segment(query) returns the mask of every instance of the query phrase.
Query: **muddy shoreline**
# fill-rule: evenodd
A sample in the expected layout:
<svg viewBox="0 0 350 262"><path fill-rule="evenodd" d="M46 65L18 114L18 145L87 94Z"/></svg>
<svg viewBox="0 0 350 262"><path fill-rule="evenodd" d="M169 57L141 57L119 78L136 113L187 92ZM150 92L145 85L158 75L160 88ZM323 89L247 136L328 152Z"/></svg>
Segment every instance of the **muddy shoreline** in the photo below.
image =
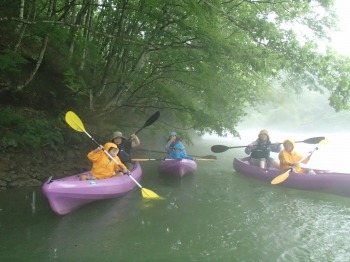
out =
<svg viewBox="0 0 350 262"><path fill-rule="evenodd" d="M3 190L20 187L36 186L40 186L51 176L58 178L83 172L91 168L91 164L86 157L87 152L91 151L91 147L87 148L84 144L79 146L75 146L61 153L46 149L34 150L31 152L27 152L8 150L2 152L0 167L0 190Z"/></svg>

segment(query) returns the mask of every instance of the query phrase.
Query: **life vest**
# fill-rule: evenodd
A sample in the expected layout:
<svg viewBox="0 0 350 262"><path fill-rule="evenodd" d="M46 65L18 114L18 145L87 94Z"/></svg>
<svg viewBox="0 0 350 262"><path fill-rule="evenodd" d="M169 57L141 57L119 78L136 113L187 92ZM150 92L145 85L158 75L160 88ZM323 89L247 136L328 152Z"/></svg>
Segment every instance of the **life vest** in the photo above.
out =
<svg viewBox="0 0 350 262"><path fill-rule="evenodd" d="M129 162L131 161L131 157L129 152L131 151L131 143L128 141L122 141L124 142L119 145L118 146L119 149L118 156L123 163Z"/></svg>
<svg viewBox="0 0 350 262"><path fill-rule="evenodd" d="M184 146L180 143L176 142L176 143L172 148L173 151L182 152L184 150Z"/></svg>
<svg viewBox="0 0 350 262"><path fill-rule="evenodd" d="M167 149L167 153L169 154L173 152L175 152L175 148L174 147L180 143L181 143L181 139L177 137L176 136L176 140L169 145ZM167 144L170 140L169 138L167 141Z"/></svg>
<svg viewBox="0 0 350 262"><path fill-rule="evenodd" d="M171 150L167 157L167 158L176 159L181 159L183 158L187 159L191 158L187 156L184 151L185 148L184 147L182 144L183 143L176 143L170 147L170 151Z"/></svg>
<svg viewBox="0 0 350 262"><path fill-rule="evenodd" d="M169 154L168 157L168 158L175 159L180 159L184 158L184 156L183 152L173 152Z"/></svg>
<svg viewBox="0 0 350 262"><path fill-rule="evenodd" d="M252 152L250 156L251 158L258 159L264 158L267 159L270 157L270 153L271 149L270 148L271 143L272 142L268 141L267 142L263 144L259 142L258 143L256 146L256 147Z"/></svg>

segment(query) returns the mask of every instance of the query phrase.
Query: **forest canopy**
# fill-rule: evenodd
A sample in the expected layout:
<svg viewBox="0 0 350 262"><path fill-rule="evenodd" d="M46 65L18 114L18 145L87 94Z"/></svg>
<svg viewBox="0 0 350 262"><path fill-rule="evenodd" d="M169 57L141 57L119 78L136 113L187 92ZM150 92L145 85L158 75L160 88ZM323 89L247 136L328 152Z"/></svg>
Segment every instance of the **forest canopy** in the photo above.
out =
<svg viewBox="0 0 350 262"><path fill-rule="evenodd" d="M62 0L3 0L0 9L0 104L12 104L46 111L55 116L61 115L70 108L87 117L97 118L114 115L123 118L139 112L153 112L159 109L167 121L174 123L180 128L222 134L229 132L235 134L237 125L244 117L247 109L266 103L275 93L272 83L278 81L286 90L299 92L306 89L329 93L329 104L337 111L349 109L350 81L350 57L341 56L331 49L321 52L319 44L325 42L329 33L336 28L336 18L332 8L334 0L233 0L229 1L211 0ZM299 28L308 29L302 38Z"/></svg>

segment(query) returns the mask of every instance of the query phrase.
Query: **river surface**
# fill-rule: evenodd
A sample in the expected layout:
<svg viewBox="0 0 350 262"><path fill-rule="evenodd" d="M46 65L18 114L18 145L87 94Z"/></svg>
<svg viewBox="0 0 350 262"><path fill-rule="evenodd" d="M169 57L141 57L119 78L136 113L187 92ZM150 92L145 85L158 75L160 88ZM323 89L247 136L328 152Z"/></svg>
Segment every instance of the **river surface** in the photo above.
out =
<svg viewBox="0 0 350 262"><path fill-rule="evenodd" d="M158 175L158 161L142 162L143 174L141 185L166 198L160 201L142 199L140 189L136 188L123 197L91 203L65 216L59 216L53 213L40 188L23 188L0 192L0 261L99 261L103 262L112 261L245 261L250 262L269 261L350 261L350 199L323 193L303 191L266 184L256 180L247 178L235 172L232 165L233 157L243 156L243 149L232 149L217 155L218 161L198 161L198 168L195 174L186 176L181 179L167 179ZM221 144L229 146L242 142L223 140L218 141L210 140L188 153L204 155L215 154L209 151L212 144ZM324 163L328 155L320 150L319 160ZM315 146L309 145L305 151Z"/></svg>

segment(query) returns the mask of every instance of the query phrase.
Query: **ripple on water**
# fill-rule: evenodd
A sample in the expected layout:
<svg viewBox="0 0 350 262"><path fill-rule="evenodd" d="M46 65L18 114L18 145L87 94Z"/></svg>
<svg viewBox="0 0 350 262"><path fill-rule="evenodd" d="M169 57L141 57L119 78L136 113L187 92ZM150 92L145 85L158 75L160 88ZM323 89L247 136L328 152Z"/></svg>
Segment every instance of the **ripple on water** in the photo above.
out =
<svg viewBox="0 0 350 262"><path fill-rule="evenodd" d="M273 193L269 192L263 195L259 198L259 202L264 208L260 209L259 215L255 214L255 219L259 221L261 225L257 229L257 235L264 235L263 242L267 244L267 248L271 248L277 254L276 261L348 261L348 255L350 248L344 243L349 243L350 239L350 207L344 198L311 192L306 192L295 190L288 190L284 196L275 197ZM266 220L268 216L271 220Z"/></svg>

